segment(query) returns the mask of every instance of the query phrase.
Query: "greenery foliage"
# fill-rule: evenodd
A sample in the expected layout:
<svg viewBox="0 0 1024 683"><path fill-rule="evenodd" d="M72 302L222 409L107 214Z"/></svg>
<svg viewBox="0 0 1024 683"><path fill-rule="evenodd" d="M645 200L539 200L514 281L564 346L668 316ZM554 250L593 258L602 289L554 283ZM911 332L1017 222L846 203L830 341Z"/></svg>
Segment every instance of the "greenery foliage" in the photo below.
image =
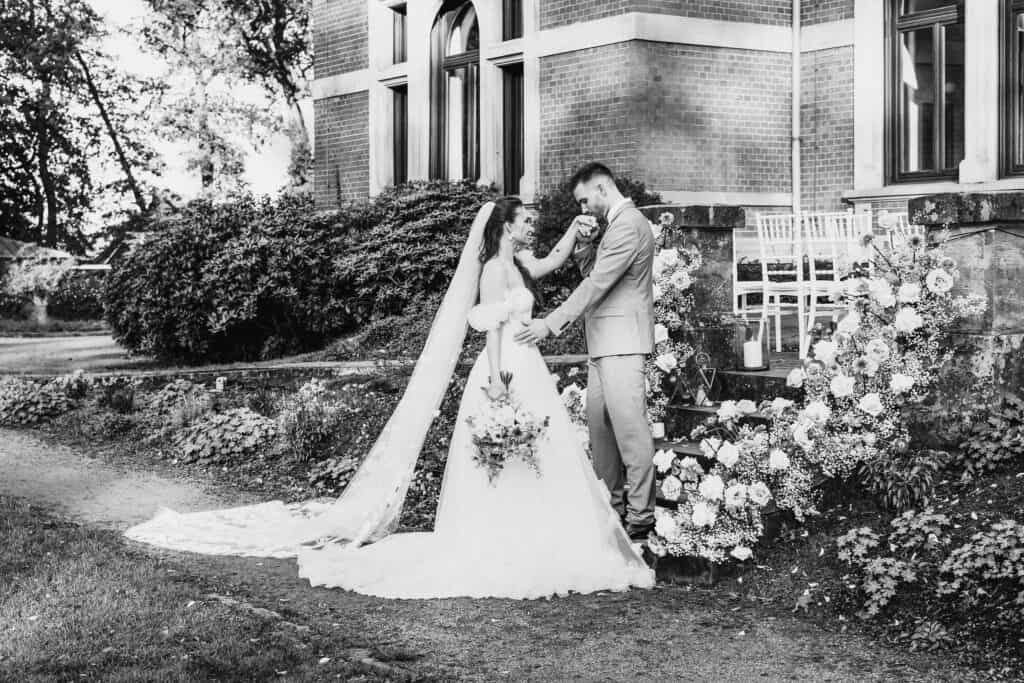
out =
<svg viewBox="0 0 1024 683"><path fill-rule="evenodd" d="M53 418L67 411L71 406L71 401L61 387L54 383L41 383L8 376L0 378L0 425L15 426L33 425Z"/></svg>
<svg viewBox="0 0 1024 683"><path fill-rule="evenodd" d="M176 443L181 460L202 465L219 464L238 465L251 458L262 455L276 435L276 422L245 408L234 408L221 412L205 414L180 432Z"/></svg>
<svg viewBox="0 0 1024 683"><path fill-rule="evenodd" d="M1024 400L1014 395L1007 395L982 414L978 415L966 434L956 459L956 465L968 476L975 476L986 471L991 471L1014 462L1019 462L1024 453Z"/></svg>

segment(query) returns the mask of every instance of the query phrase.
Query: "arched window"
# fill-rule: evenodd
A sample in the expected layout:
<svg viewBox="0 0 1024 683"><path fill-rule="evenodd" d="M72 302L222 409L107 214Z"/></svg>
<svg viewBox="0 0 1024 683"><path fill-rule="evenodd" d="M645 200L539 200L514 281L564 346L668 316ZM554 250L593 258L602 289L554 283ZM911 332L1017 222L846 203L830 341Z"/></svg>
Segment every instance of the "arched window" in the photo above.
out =
<svg viewBox="0 0 1024 683"><path fill-rule="evenodd" d="M432 30L431 129L431 155L430 174L432 178L454 180L478 178L480 173L479 76L479 27L473 2L450 0L444 3Z"/></svg>

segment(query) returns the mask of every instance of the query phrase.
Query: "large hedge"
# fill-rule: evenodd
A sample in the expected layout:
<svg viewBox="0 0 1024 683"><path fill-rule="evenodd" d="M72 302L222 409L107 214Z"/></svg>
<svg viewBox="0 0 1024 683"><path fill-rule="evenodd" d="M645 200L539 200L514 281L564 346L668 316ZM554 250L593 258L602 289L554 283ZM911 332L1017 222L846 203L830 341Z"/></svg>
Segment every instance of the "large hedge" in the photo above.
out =
<svg viewBox="0 0 1024 683"><path fill-rule="evenodd" d="M402 314L411 303L444 292L475 213L495 192L466 184L433 183L412 183L385 192L372 201L353 204L338 211L317 213L308 197L284 197L276 202L247 198L224 204L193 203L179 216L169 220L109 274L104 292L107 317L119 342L130 349L168 359L195 362L265 358L322 347L326 340L381 318Z"/></svg>

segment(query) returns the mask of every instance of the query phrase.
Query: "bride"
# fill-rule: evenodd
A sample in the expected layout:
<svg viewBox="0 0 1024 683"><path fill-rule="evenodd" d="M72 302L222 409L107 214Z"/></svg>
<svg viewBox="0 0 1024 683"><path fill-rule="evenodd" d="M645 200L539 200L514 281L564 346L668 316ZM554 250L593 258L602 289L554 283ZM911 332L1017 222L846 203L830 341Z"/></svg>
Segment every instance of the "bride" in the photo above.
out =
<svg viewBox="0 0 1024 683"><path fill-rule="evenodd" d="M283 557L297 555L299 574L312 583L388 598L500 597L521 599L653 586L654 576L628 538L610 502L607 488L597 479L537 347L517 344L512 335L530 321L534 300L531 282L562 266L572 249L577 229L572 225L549 256L539 260L527 254L516 260L516 249L531 237L530 219L519 198L508 197L483 205L475 219L455 273L403 397L352 481L337 501L286 506L279 501L238 508L181 514L168 510L126 532L130 538L164 547L204 553ZM469 323L487 334L487 343L469 374L452 437L433 532L393 533L423 440L450 381ZM474 447L467 419L507 390L498 377L503 372L513 373L508 390L534 414L549 417L549 427L536 446L539 475L524 461L509 459L491 484L485 470L473 462Z"/></svg>

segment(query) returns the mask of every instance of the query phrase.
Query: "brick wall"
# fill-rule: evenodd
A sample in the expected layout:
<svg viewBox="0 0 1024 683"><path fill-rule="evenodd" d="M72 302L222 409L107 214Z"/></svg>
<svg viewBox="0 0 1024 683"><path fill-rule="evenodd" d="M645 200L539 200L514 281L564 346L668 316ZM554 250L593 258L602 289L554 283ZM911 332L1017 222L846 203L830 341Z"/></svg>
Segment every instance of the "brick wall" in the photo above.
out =
<svg viewBox="0 0 1024 683"><path fill-rule="evenodd" d="M314 0L311 17L311 25L313 36L314 62L314 72L316 79L351 71L361 70L368 66L368 55L367 40L368 36L367 7L365 0Z"/></svg>
<svg viewBox="0 0 1024 683"><path fill-rule="evenodd" d="M792 4L790 0L568 0L540 0L540 27L544 29L616 15L631 11L656 13L701 18L783 25L790 24Z"/></svg>
<svg viewBox="0 0 1024 683"><path fill-rule="evenodd" d="M807 25L854 18L854 0L801 0L801 23Z"/></svg>
<svg viewBox="0 0 1024 683"><path fill-rule="evenodd" d="M784 54L659 43L642 43L643 67L637 81L641 130L639 154L646 182L653 187L694 191L751 192L788 192L790 188L790 58Z"/></svg>
<svg viewBox="0 0 1024 683"><path fill-rule="evenodd" d="M367 197L369 189L368 93L362 92L319 100L314 103L315 159L314 182L316 206L324 209L336 207L340 201Z"/></svg>
<svg viewBox="0 0 1024 683"><path fill-rule="evenodd" d="M547 192L570 175L584 161L599 160L610 166L614 172L636 176L636 154L639 126L637 110L644 105L635 98L635 82L644 52L637 42L626 42L542 58L540 64L541 133L540 138L540 192Z"/></svg>
<svg viewBox="0 0 1024 683"><path fill-rule="evenodd" d="M812 211L831 211L844 209L840 194L853 188L854 153L853 47L843 47L804 53L801 62L801 153L802 209Z"/></svg>

